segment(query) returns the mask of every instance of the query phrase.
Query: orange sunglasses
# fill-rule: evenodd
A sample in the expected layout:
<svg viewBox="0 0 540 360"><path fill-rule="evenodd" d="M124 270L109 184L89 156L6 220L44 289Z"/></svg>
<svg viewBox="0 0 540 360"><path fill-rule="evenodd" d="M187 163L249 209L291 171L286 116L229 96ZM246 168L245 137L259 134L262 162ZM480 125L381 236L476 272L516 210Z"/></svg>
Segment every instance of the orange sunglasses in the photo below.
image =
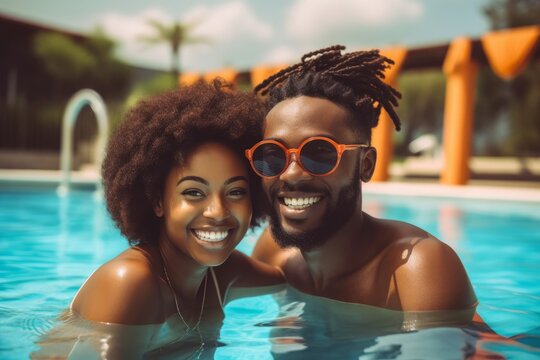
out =
<svg viewBox="0 0 540 360"><path fill-rule="evenodd" d="M359 148L368 148L371 146L364 144L339 144L330 138L318 136L305 139L298 148L287 148L281 143L273 139L262 140L249 149L245 150L245 155L248 158L253 169L259 176L266 178L272 178L281 175L289 166L291 159L291 154L295 154L296 160L302 169L314 176L324 176L329 175L335 171L339 164L343 153L348 150L353 150Z"/></svg>

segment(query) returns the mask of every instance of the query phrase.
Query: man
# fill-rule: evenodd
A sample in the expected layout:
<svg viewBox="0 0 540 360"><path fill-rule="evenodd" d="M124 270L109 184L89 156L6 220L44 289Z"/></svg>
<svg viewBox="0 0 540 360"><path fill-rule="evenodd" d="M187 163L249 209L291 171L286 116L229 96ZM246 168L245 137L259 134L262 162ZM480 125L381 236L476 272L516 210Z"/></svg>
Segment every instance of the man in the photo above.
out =
<svg viewBox="0 0 540 360"><path fill-rule="evenodd" d="M427 232L408 223L374 218L362 211L362 182L370 181L376 162L376 149L370 146L371 129L377 125L381 107L388 112L398 130L400 123L394 109L401 94L382 81L384 69L394 62L382 56L377 50L342 54L343 46L333 46L304 55L302 61L265 80L255 90L268 95L269 111L265 119L263 141L246 151L254 169L263 179L263 186L270 204L270 227L265 230L256 244L253 254L255 258L282 268L290 284L304 293L352 303L356 303L403 311L454 310L470 309L471 317L476 305L476 297L462 263L451 248Z"/></svg>

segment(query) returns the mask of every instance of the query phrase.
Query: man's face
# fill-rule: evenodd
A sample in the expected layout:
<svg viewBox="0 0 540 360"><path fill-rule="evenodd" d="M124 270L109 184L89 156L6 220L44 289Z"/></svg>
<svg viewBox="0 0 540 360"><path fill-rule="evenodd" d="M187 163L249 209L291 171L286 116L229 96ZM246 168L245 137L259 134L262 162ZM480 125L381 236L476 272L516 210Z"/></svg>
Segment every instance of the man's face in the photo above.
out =
<svg viewBox="0 0 540 360"><path fill-rule="evenodd" d="M329 237L343 226L355 212L360 203L360 167L361 149L345 151L338 167L332 174L325 176L313 176L301 168L294 157L286 170L279 177L263 179L263 187L271 205L270 210L271 229L278 243L283 247L294 246L306 251L322 245ZM277 140L288 148L298 148L305 139L315 136L328 137L341 144L353 144L359 142L348 122L351 115L346 109L326 99L301 96L281 101L267 114L265 125L264 138Z"/></svg>

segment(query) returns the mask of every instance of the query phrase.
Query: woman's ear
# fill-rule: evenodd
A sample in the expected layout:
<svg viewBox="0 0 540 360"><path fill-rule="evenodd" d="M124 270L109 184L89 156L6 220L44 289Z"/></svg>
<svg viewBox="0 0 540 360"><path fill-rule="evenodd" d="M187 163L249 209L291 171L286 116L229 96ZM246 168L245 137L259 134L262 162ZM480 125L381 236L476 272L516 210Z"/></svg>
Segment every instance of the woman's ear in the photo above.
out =
<svg viewBox="0 0 540 360"><path fill-rule="evenodd" d="M362 163L360 164L361 168L361 180L368 183L373 175L375 168L376 163L377 155L376 149L374 147L370 147L365 149L362 157Z"/></svg>
<svg viewBox="0 0 540 360"><path fill-rule="evenodd" d="M156 205L155 205L153 209L156 216L158 217L162 217L164 214L162 202L160 199Z"/></svg>

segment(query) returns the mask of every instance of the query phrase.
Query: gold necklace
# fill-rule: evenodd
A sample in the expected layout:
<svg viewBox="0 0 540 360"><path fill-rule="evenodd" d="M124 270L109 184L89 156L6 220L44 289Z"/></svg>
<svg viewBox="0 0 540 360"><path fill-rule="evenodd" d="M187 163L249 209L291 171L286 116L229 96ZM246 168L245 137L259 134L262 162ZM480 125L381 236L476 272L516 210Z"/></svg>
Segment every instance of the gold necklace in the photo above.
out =
<svg viewBox="0 0 540 360"><path fill-rule="evenodd" d="M208 272L206 272L204 280L203 298L202 301L201 308L197 323L191 328L184 318L180 310L177 296L171 282L166 268L165 260L162 251L160 247L160 253L163 263L163 268L167 283L170 288L173 295L174 300L177 312L182 321L185 325L187 329L187 333L188 333L195 329L198 329L201 321L205 303L206 293L207 284Z"/></svg>

